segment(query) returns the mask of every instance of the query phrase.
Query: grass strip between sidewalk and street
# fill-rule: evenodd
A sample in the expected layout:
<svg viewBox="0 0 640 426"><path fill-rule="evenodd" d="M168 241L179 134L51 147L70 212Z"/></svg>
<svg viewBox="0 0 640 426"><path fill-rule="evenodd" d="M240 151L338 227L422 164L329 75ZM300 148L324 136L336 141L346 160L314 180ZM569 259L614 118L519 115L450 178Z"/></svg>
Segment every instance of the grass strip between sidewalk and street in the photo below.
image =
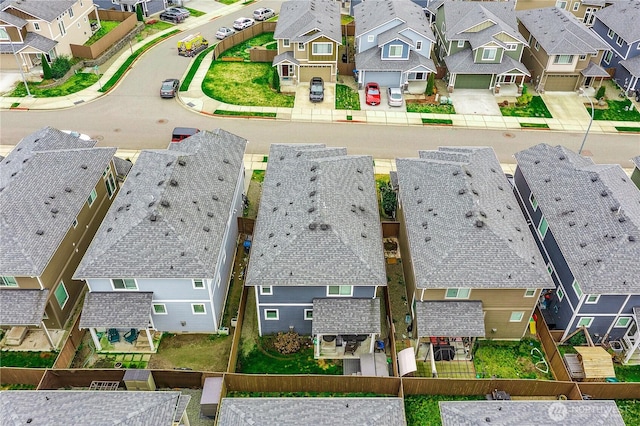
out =
<svg viewBox="0 0 640 426"><path fill-rule="evenodd" d="M207 54L209 54L216 46L216 44L210 46L199 54L198 55L193 62L187 74L180 87L179 91L185 91L189 90L189 87L200 65L205 58Z"/></svg>
<svg viewBox="0 0 640 426"><path fill-rule="evenodd" d="M423 118L421 119L423 124L442 125L452 125L453 121L450 119L439 119Z"/></svg>
<svg viewBox="0 0 640 426"><path fill-rule="evenodd" d="M274 118L278 115L273 112L264 112L242 111L219 110L215 110L214 115L228 116L247 117L255 117Z"/></svg>
<svg viewBox="0 0 640 426"><path fill-rule="evenodd" d="M620 132L639 133L640 133L640 127L635 127L619 126L615 126L616 130Z"/></svg>
<svg viewBox="0 0 640 426"><path fill-rule="evenodd" d="M549 126L545 123L520 123L520 126L523 128L544 129L549 129Z"/></svg>

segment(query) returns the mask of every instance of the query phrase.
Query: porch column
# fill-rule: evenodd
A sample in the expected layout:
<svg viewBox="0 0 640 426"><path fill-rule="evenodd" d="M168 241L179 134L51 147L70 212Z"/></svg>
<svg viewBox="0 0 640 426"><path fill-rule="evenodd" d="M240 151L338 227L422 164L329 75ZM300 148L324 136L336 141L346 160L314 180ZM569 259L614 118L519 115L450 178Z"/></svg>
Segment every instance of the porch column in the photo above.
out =
<svg viewBox="0 0 640 426"><path fill-rule="evenodd" d="M637 330L636 333L634 337L635 341L631 348L626 352L623 364L626 364L631 358L635 352L639 349L640 343L640 339L638 338L640 334Z"/></svg>
<svg viewBox="0 0 640 426"><path fill-rule="evenodd" d="M317 359L320 355L320 348L322 336L320 334L316 336L314 346L314 350L315 356Z"/></svg>
<svg viewBox="0 0 640 426"><path fill-rule="evenodd" d="M52 350L56 349L52 339L52 338L44 322L45 321L41 321L41 324L47 338L47 340L48 340Z"/></svg>
<svg viewBox="0 0 640 426"><path fill-rule="evenodd" d="M149 344L151 351L155 352L155 347L154 345L152 336L149 329L147 328L145 328L147 339L148 337Z"/></svg>
<svg viewBox="0 0 640 426"><path fill-rule="evenodd" d="M372 334L370 335L371 339L369 353L373 353L374 352L375 342L375 334Z"/></svg>
<svg viewBox="0 0 640 426"><path fill-rule="evenodd" d="M102 349L101 345L96 333L95 328L91 327L92 328L89 328L90 333L96 349L97 351L101 351Z"/></svg>

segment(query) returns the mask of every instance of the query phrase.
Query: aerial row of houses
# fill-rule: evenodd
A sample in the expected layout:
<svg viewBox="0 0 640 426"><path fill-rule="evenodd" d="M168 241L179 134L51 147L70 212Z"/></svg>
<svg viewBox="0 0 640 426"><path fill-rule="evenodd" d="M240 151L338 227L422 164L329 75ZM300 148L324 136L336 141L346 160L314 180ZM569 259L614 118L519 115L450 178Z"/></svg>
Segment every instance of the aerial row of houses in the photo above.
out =
<svg viewBox="0 0 640 426"><path fill-rule="evenodd" d="M30 328L42 327L51 341L50 330L64 328L86 287L79 327L89 330L98 351L105 333L126 334L154 349L153 332L219 332L234 261L245 188L244 154L247 140L222 130L201 132L164 150L143 150L135 164L115 157L115 148L103 148L48 126L24 138L0 164L0 288L0 325L22 335ZM412 335L425 341L442 336L467 345L476 338L521 339L538 304L551 327L567 335L583 325L601 342L619 340L625 351L625 363L640 359L638 324L640 320L640 190L618 165L599 165L560 146L540 144L515 154L518 166L511 184L491 148L446 148L419 152L417 158L397 159L392 179L397 189L399 233ZM374 352L376 341L381 338L381 291L387 284L384 249L372 157L348 154L346 149L320 145L272 144L244 284L255 292L259 334L291 331L313 336L316 358L356 357ZM634 175L640 173L638 156Z"/></svg>

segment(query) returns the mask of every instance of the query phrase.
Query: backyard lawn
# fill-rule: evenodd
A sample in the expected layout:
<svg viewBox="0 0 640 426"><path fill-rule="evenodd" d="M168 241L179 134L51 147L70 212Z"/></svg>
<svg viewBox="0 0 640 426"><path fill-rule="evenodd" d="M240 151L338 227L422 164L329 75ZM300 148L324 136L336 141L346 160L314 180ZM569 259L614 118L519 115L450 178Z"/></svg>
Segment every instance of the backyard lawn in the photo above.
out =
<svg viewBox="0 0 640 426"><path fill-rule="evenodd" d="M552 118L551 114L540 96L533 96L531 102L525 106L515 106L499 107L503 116L524 117L529 117Z"/></svg>
<svg viewBox="0 0 640 426"><path fill-rule="evenodd" d="M152 355L147 368L154 369L190 368L197 371L206 371L225 372L227 368L232 340L232 336L192 334L174 335L164 335L157 351L157 353Z"/></svg>
<svg viewBox="0 0 640 426"><path fill-rule="evenodd" d="M616 403L626 425L630 426L635 424L636 426L640 424L640 400L616 400Z"/></svg>
<svg viewBox="0 0 640 426"><path fill-rule="evenodd" d="M640 122L640 113L635 108L631 110L625 110L625 108L629 108L632 104L629 98L621 101L613 100L607 100L608 108L606 109L600 109L596 108L594 112L594 120L613 121L633 121ZM591 114L591 109L589 105L585 104L587 111Z"/></svg>
<svg viewBox="0 0 640 426"><path fill-rule="evenodd" d="M541 351L540 343L536 340L524 338L519 342L499 341L481 340L477 342L474 355L474 365L478 376L486 378L494 377L498 378L531 379L553 379L552 372L545 373L535 368L535 364L541 359L536 354L531 352L535 347ZM542 370L546 367L541 361L538 365Z"/></svg>
<svg viewBox="0 0 640 426"><path fill-rule="evenodd" d="M464 401L485 400L485 396L458 396L436 395L406 395L404 398L405 413L408 426L441 426L441 420L438 401Z"/></svg>
<svg viewBox="0 0 640 426"><path fill-rule="evenodd" d="M250 61L250 55L249 51L252 47L263 46L269 50L277 50L277 42L274 40L272 31L271 32L263 33L247 40L228 49L220 54L218 58L229 57L241 57L246 61Z"/></svg>
<svg viewBox="0 0 640 426"><path fill-rule="evenodd" d="M617 364L614 364L614 368L616 375L616 379L620 381L627 382L640 382L640 365L630 366L625 366Z"/></svg>
<svg viewBox="0 0 640 426"><path fill-rule="evenodd" d="M40 352L18 351L3 351L0 355L0 367L14 367L37 368L51 368L56 360L58 354L54 352Z"/></svg>
<svg viewBox="0 0 640 426"><path fill-rule="evenodd" d="M360 110L360 105L359 96L358 92L354 90L348 86L340 84L336 84L336 95L335 108L339 110Z"/></svg>
<svg viewBox="0 0 640 426"><path fill-rule="evenodd" d="M98 40L107 34L119 25L121 21L111 21L104 20L100 21L101 27L83 44L86 46L90 46ZM91 20L91 24L96 23L98 22L94 20Z"/></svg>

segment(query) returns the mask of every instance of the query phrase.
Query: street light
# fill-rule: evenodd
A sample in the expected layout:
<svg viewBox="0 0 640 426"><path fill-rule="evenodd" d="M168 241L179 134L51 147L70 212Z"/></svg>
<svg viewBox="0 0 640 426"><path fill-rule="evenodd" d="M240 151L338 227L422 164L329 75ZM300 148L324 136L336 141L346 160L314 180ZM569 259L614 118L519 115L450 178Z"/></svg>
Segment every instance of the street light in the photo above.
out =
<svg viewBox="0 0 640 426"><path fill-rule="evenodd" d="M589 101L591 106L591 116L589 124L586 131L580 147L578 153L580 155L583 149L589 132L594 119L594 111L595 111L593 102L589 96L584 92L584 88L583 90L581 87L579 91L581 96L585 96Z"/></svg>
<svg viewBox="0 0 640 426"><path fill-rule="evenodd" d="M8 38L11 49L21 74L22 80L25 86L27 92L27 96L31 97L31 94L29 90L27 82L24 75L22 65L19 60L14 47L12 40L7 31L4 27L0 27L0 38Z"/></svg>

